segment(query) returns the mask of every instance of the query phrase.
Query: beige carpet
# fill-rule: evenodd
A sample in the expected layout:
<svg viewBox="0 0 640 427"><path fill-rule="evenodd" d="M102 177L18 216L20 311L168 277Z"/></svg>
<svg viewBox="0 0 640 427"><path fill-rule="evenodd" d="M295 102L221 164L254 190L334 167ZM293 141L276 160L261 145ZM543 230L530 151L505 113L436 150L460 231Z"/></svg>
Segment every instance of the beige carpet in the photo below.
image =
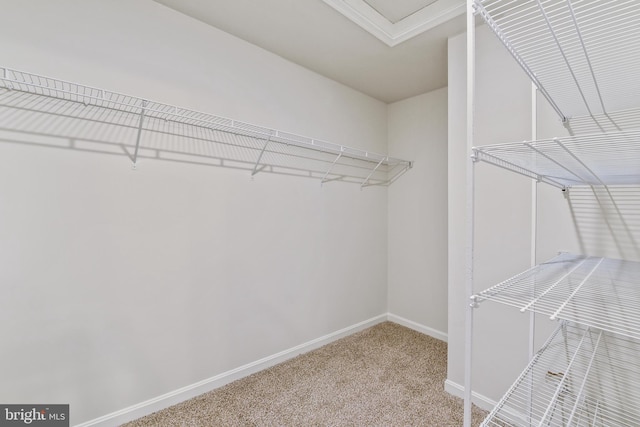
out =
<svg viewBox="0 0 640 427"><path fill-rule="evenodd" d="M141 426L439 426L461 426L463 418L462 400L447 394L443 389L446 376L447 344L394 323L385 322L268 369L182 403L127 424L128 427ZM474 425L478 425L485 414L474 407Z"/></svg>

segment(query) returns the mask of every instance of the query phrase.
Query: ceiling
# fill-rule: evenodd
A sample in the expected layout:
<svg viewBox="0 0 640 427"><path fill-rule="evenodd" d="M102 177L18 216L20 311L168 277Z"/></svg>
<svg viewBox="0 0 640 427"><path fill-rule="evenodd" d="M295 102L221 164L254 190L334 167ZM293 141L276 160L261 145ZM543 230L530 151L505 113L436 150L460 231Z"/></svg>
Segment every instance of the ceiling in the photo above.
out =
<svg viewBox="0 0 640 427"><path fill-rule="evenodd" d="M302 66L387 103L393 102L447 86L447 37L464 31L464 0L271 0L267 1L245 0L154 0L164 5L254 44Z"/></svg>
<svg viewBox="0 0 640 427"><path fill-rule="evenodd" d="M365 0L366 3L393 24L394 24L424 8L436 2L438 0L409 0L399 1L377 0Z"/></svg>

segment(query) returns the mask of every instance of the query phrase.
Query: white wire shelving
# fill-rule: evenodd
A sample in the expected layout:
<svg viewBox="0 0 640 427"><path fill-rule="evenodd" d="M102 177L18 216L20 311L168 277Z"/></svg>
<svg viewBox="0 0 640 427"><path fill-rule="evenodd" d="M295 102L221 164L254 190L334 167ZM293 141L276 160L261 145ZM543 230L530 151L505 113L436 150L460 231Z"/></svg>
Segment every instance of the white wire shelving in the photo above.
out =
<svg viewBox="0 0 640 427"><path fill-rule="evenodd" d="M619 210L620 205L634 205L634 192L640 185L640 74L640 2L636 0L467 0L467 143L472 152L472 160L469 164L468 198L469 230L467 293L472 299L472 308L486 300L520 308L522 312L539 313L561 321L561 326L537 354L533 354L535 315L530 315L529 346L530 364L484 422L483 426L636 426L640 417L640 310L640 262L563 253L477 294L473 290L474 182L473 173L475 162L482 161L564 190L572 187L592 193L597 202L596 210L612 205L622 223L621 232L633 237ZM571 136L537 140L533 131L532 141L478 146L473 145L475 89L475 23L472 16L481 17L559 116ZM465 370L465 426L470 426L473 319L473 309L467 308ZM538 197L533 189L532 254L535 254L535 208ZM612 227L605 214L599 227ZM533 124L537 120L533 98ZM638 217L634 212L631 219L633 225ZM599 226L595 222L588 225L594 229ZM638 252L634 242L631 252Z"/></svg>
<svg viewBox="0 0 640 427"><path fill-rule="evenodd" d="M593 327L623 336L640 340L640 266L640 262L561 253L557 256L479 293L472 297L475 302L493 301L519 308L521 312L530 311L550 316L552 320L559 319Z"/></svg>
<svg viewBox="0 0 640 427"><path fill-rule="evenodd" d="M640 185L640 130L611 133L571 136L526 142L518 142L473 147L473 157L477 159L526 176L562 189L578 185Z"/></svg>
<svg viewBox="0 0 640 427"><path fill-rule="evenodd" d="M362 187L377 185L388 185L412 167L412 162L382 154L328 142L141 98L7 68L0 68L0 127L5 128L8 122L13 130L47 134L53 127L57 131L64 128L70 138L89 138L100 143L95 134L112 134L114 127L119 129L119 138L128 140L125 146L134 165L142 158L177 158L182 154L217 160L217 166L235 167L249 170L253 176L260 171L299 175L320 179L322 183L330 181L343 181L359 183ZM79 121L83 122L84 126L71 126ZM41 129L49 123L49 129Z"/></svg>
<svg viewBox="0 0 640 427"><path fill-rule="evenodd" d="M640 398L640 366L637 355L640 350L640 341L624 337L594 328L574 324L562 321L550 338L531 360L528 366L484 421L483 426L636 426L640 417L640 407L637 403Z"/></svg>
<svg viewBox="0 0 640 427"><path fill-rule="evenodd" d="M640 90L640 51L637 47L640 43L640 5L637 0L473 0L476 13L480 15L564 121L574 116L602 114L609 111L637 107Z"/></svg>

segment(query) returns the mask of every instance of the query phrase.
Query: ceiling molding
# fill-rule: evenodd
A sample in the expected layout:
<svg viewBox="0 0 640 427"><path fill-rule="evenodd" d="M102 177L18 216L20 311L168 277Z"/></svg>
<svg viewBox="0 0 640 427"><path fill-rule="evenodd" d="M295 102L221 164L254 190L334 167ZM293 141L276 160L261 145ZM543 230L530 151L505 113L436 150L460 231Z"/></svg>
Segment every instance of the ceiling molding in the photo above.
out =
<svg viewBox="0 0 640 427"><path fill-rule="evenodd" d="M434 3L419 10L394 24L382 15L363 0L322 0L327 4L380 40L391 47L395 46L445 22L465 12L465 0L439 0Z"/></svg>

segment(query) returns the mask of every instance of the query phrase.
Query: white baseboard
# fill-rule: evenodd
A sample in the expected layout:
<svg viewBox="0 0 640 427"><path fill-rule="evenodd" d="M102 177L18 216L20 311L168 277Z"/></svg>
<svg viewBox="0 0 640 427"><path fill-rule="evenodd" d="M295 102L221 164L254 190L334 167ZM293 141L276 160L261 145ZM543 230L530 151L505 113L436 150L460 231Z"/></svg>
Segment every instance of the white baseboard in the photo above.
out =
<svg viewBox="0 0 640 427"><path fill-rule="evenodd" d="M472 391L472 400L475 405L484 410L490 411L496 406L497 402L481 394ZM463 386L448 379L445 382L444 387L446 392L457 397L464 398L464 386Z"/></svg>
<svg viewBox="0 0 640 427"><path fill-rule="evenodd" d="M387 313L387 320L396 323L414 330L445 342L448 342L448 334L418 323L390 313Z"/></svg>
<svg viewBox="0 0 640 427"><path fill-rule="evenodd" d="M270 367L299 355L315 349L339 339L380 323L388 319L388 314L383 314L326 335L275 354L204 380L129 407L77 425L75 427L110 427L120 425L174 405L215 389L234 381Z"/></svg>

